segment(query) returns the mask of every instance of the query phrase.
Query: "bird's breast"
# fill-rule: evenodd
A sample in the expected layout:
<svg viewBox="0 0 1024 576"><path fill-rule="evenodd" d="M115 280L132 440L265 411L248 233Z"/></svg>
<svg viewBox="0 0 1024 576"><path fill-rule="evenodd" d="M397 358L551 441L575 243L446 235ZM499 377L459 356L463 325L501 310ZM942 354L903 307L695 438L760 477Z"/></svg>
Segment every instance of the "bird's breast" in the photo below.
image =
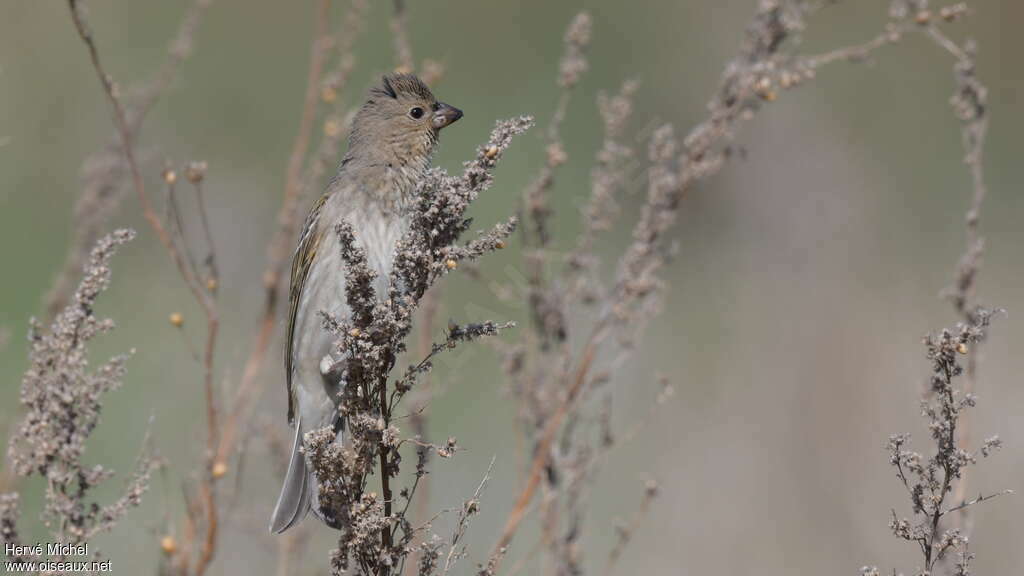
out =
<svg viewBox="0 0 1024 576"><path fill-rule="evenodd" d="M390 283L390 277L393 267L397 246L407 229L406 220L396 214L371 209L366 212L363 217L351 222L357 240L365 252L368 265L377 275L374 287L378 300L387 300Z"/></svg>

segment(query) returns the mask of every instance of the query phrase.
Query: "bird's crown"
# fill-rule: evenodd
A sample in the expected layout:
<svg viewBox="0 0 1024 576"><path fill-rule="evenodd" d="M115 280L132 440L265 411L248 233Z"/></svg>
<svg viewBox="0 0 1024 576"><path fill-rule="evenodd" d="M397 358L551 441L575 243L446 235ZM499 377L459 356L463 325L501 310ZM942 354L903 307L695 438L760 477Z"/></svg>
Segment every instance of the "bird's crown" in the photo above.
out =
<svg viewBox="0 0 1024 576"><path fill-rule="evenodd" d="M402 73L385 74L382 79L381 84L371 89L371 94L374 96L396 99L403 97L420 98L431 102L436 99L427 85L415 75Z"/></svg>

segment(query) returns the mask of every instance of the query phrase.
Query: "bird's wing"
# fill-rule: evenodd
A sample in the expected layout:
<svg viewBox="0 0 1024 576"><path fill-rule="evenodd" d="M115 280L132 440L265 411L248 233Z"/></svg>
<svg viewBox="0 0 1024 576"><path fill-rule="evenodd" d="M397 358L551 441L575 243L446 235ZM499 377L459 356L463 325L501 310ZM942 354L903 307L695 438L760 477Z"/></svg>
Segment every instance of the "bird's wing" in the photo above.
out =
<svg viewBox="0 0 1024 576"><path fill-rule="evenodd" d="M289 295L289 309L286 348L285 352L286 384L288 395L288 422L292 423L295 413L295 395L292 383L293 361L293 348L297 315L303 287L324 234L319 222L321 213L326 201L330 195L330 187L328 191L319 198L310 211L306 219L292 262L291 277Z"/></svg>

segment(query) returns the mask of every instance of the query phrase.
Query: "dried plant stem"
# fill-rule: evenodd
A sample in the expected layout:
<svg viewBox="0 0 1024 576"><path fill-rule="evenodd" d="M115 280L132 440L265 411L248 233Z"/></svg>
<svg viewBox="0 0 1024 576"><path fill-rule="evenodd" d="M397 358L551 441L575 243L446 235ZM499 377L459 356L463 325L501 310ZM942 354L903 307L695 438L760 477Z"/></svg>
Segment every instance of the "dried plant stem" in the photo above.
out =
<svg viewBox="0 0 1024 576"><path fill-rule="evenodd" d="M84 188L75 208L73 239L63 266L46 299L46 317L51 320L67 303L73 291L75 280L80 272L83 261L91 247L98 238L110 214L120 200L118 181L123 173L120 146L115 143L90 156L84 165ZM167 91L191 51L203 12L212 0L194 0L181 20L164 62L155 78L138 89L139 101L135 107L129 106L126 112L128 131L131 141L135 141L150 110ZM114 134L119 142L120 135Z"/></svg>
<svg viewBox="0 0 1024 576"><path fill-rule="evenodd" d="M506 520L504 527L498 540L491 553L491 563L487 567L495 572L500 562L525 516L551 455L551 448L565 417L574 404L588 379L588 372L596 351L596 341L592 339L584 348L579 366L564 397L557 408L548 420L536 449L536 455L532 461L526 482L515 501L513 508Z"/></svg>
<svg viewBox="0 0 1024 576"><path fill-rule="evenodd" d="M567 386L552 385L553 390L567 390L550 417L542 418L543 427L524 486L515 502L488 563L479 573L490 575L495 573L535 493L545 467L549 464L551 444L572 405L589 380L588 373L593 356L613 331L649 308L649 294L657 293L661 283L655 275L667 259L666 239L679 205L693 185L717 173L732 155L731 144L739 127L777 97L776 87L792 88L814 78L816 70L831 63L863 60L879 49L900 40L907 30L923 28L912 22L892 22L885 32L862 43L816 56L803 57L793 53L789 39L803 28L803 17L813 8L809 4L768 0L762 3L738 56L729 62L718 92L711 98L709 117L690 131L679 156L670 130L657 130L652 140L648 199L641 216L633 228L633 241L619 262L619 276L577 359L567 357L562 360L576 377ZM533 217L533 225L544 222L543 203L528 204L527 214ZM532 290L540 294L547 288L539 275ZM545 190L543 173L536 190ZM533 378L531 371L525 370L527 380Z"/></svg>
<svg viewBox="0 0 1024 576"><path fill-rule="evenodd" d="M198 576L204 573L216 550L218 516L212 469L212 464L218 437L217 410L213 379L213 367L216 341L219 328L219 318L213 297L199 280L155 211L146 192L143 178L135 155L132 131L112 77L105 70L91 31L86 20L80 0L68 0L71 16L77 32L87 48L92 64L112 108L124 155L128 164L133 185L142 208L144 217L168 253L195 299L202 309L206 319L206 340L203 356L203 385L207 424L207 465L200 483L200 490L206 522L205 538L195 566L195 572Z"/></svg>
<svg viewBox="0 0 1024 576"><path fill-rule="evenodd" d="M431 358L434 353L433 338L435 323L440 306L442 288L441 284L436 284L425 293L421 301L421 311L418 323L417 346L417 355L421 358ZM429 408L433 395L431 373L427 372L419 377L419 382L410 399L410 410L409 419L414 437L426 438L429 426ZM421 521L429 516L429 509L431 488L429 474L416 479L416 488L414 492L416 500L415 518ZM430 459L431 449L430 445L416 445L417 461L426 465ZM403 574L411 574L416 568L416 562L409 562L403 566Z"/></svg>
<svg viewBox="0 0 1024 576"><path fill-rule="evenodd" d="M237 440L239 423L245 420L259 396L257 384L276 325L281 289L293 239L301 216L298 206L302 189L302 169L312 135L324 63L331 41L328 26L330 0L318 0L314 38L310 51L309 67L298 132L290 154L282 204L277 217L278 226L267 250L267 265L263 275L264 297L263 311L257 334L246 362L239 385L234 396L233 409L228 415L216 454L216 462L227 462Z"/></svg>
<svg viewBox="0 0 1024 576"><path fill-rule="evenodd" d="M491 476L496 457L495 455L491 460L484 476L474 492L472 498L464 503L460 513L457 526L453 534L443 569L442 574L447 575L461 557L465 555L464 549L460 549L459 545L466 533L470 518L478 511L479 499Z"/></svg>
<svg viewBox="0 0 1024 576"><path fill-rule="evenodd" d="M390 25L394 45L395 57L398 69L404 72L411 72L415 69L411 46L408 36L407 25L407 9L405 0L393 0L393 10Z"/></svg>
<svg viewBox="0 0 1024 576"><path fill-rule="evenodd" d="M648 482L645 488L642 500L627 524L616 529L618 533L615 543L610 551L604 572L605 576L611 576L624 550L631 540L634 533L649 512L651 504L658 491L656 483Z"/></svg>
<svg viewBox="0 0 1024 576"><path fill-rule="evenodd" d="M390 485L391 467L389 463L389 455L391 448L383 434L379 443L379 451L381 483L385 518L391 518L393 497ZM389 404L387 383L388 377L388 371L380 377L379 392L379 404L384 422L384 430L388 429L391 424L391 412ZM385 524L380 531L383 550L390 550L392 546L392 536L390 524ZM390 566L382 562L379 571L380 576L388 576L390 572ZM389 363L393 365L393 359Z"/></svg>
<svg viewBox="0 0 1024 576"><path fill-rule="evenodd" d="M966 246L958 264L957 276L950 292L955 311L966 324L976 322L977 304L974 298L984 245L980 230L981 208L987 194L984 172L984 147L987 130L987 90L975 76L974 47L970 42L962 48L932 25L928 33L936 44L953 56L957 87L951 100L957 116L961 121L961 136L964 153L963 161L969 172L971 184L971 199L965 217L965 232ZM977 382L978 346L971 346L966 357L963 390L964 394L974 394ZM954 488L954 502L966 502L969 486L969 469L964 469ZM971 444L971 419L965 413L960 420L957 439L959 445L966 446ZM969 535L964 512L956 516L954 522L965 536ZM967 506L957 508L965 511Z"/></svg>
<svg viewBox="0 0 1024 576"><path fill-rule="evenodd" d="M129 165L133 185L143 210L143 215L178 268L197 301L207 313L216 316L211 298L205 293L185 261L154 209L145 190L144 182L135 156L133 135L129 128L125 112L112 77L105 71L90 29L85 19L80 0L68 0L73 22L80 37L87 47L92 64L112 107L124 154Z"/></svg>
<svg viewBox="0 0 1024 576"><path fill-rule="evenodd" d="M355 111L345 109L345 101L341 96L346 91L355 63L354 48L356 41L365 28L365 17L368 10L367 0L352 0L337 37L337 61L333 70L324 75L321 92L321 99L326 103L333 103L333 107L328 113L323 125L323 136L315 153L311 154L312 159L305 178L303 199L306 200L322 192L324 185L323 179L329 169L334 169L340 152L340 145L343 138L348 133L350 123Z"/></svg>

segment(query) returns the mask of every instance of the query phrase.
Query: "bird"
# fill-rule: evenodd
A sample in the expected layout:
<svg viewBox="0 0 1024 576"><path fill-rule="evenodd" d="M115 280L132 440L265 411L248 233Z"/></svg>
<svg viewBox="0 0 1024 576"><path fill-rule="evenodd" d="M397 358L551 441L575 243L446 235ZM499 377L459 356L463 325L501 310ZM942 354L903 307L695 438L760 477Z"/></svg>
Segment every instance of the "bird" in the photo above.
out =
<svg viewBox="0 0 1024 576"><path fill-rule="evenodd" d="M328 511L320 510L317 476L302 450L305 433L332 425L336 433L335 442L344 442L344 423L338 405L344 370L337 370L338 359L331 354L335 337L322 327L321 312L344 320L351 315L345 295L345 272L336 225L347 221L372 270L376 273L373 287L378 299L386 297L397 244L408 229L415 187L428 169L439 141L440 131L463 117L462 110L437 100L428 86L414 74L395 73L382 76L352 120L347 151L336 174L308 212L292 261L285 354L285 378L288 394L288 422L294 429L294 440L286 477L270 522L270 531L279 534L301 522L311 510L326 525L337 528Z"/></svg>

